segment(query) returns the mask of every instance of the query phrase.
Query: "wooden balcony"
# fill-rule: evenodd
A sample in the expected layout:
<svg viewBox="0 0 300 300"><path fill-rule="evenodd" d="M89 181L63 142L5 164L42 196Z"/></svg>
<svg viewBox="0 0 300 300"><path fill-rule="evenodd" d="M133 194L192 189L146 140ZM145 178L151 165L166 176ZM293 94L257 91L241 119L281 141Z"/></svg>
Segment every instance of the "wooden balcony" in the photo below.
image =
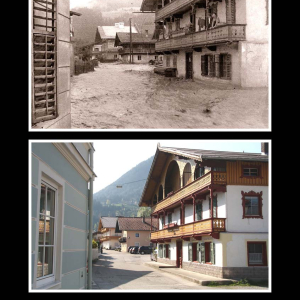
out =
<svg viewBox="0 0 300 300"><path fill-rule="evenodd" d="M133 54L155 54L155 49L136 48L133 48L132 51ZM124 48L119 50L119 54L130 54L130 48Z"/></svg>
<svg viewBox="0 0 300 300"><path fill-rule="evenodd" d="M155 46L156 50L160 52L163 51L178 50L186 48L196 47L200 47L219 44L220 43L239 41L246 40L245 31L245 25L235 24L226 24L205 31L201 31L192 33L188 33L184 35L178 37L162 40L157 41Z"/></svg>
<svg viewBox="0 0 300 300"><path fill-rule="evenodd" d="M100 240L100 242L111 240L119 239L120 237L120 235L109 235L111 236L106 236L102 237L98 240Z"/></svg>
<svg viewBox="0 0 300 300"><path fill-rule="evenodd" d="M182 199L186 198L191 195L200 191L210 186L211 185L226 185L227 178L226 176L226 172L218 172L212 171L197 179L191 183L185 186L173 194L163 200L152 207L152 213L154 213L174 204Z"/></svg>
<svg viewBox="0 0 300 300"><path fill-rule="evenodd" d="M177 1L172 1L172 2L166 5L162 8L160 9L156 12L155 21L158 21L175 13L185 9L185 8L190 9L190 4L194 1L192 0L175 0Z"/></svg>
<svg viewBox="0 0 300 300"><path fill-rule="evenodd" d="M175 238L182 237L191 237L194 235L200 236L201 234L205 235L214 233L225 232L225 218L213 218L213 223L211 219L207 219L193 223L186 224L184 225L180 225L177 227L170 228L157 231L151 233L151 240L155 240Z"/></svg>

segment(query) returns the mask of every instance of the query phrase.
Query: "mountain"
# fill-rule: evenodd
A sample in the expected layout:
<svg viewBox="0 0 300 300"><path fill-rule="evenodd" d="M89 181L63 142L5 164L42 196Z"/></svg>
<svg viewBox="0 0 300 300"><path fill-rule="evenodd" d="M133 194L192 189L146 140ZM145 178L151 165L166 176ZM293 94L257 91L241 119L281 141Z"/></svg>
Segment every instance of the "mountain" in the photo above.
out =
<svg viewBox="0 0 300 300"><path fill-rule="evenodd" d="M74 39L76 45L80 46L93 43L95 41L96 31L98 26L114 26L115 23L124 22L125 27L129 25L129 19L132 18L132 24L140 27L144 25L154 24L154 14L131 13L134 11L139 11L141 6L142 0L132 0L128 1L120 0L111 0L103 1L99 2L94 2L92 7L74 7L72 10L82 14L81 16L73 16L73 24L75 36Z"/></svg>
<svg viewBox="0 0 300 300"><path fill-rule="evenodd" d="M130 217L137 216L138 204L146 182L154 156L140 163L111 184L93 195L94 200L93 207L93 224L98 224L100 216L123 216ZM122 188L117 188L117 186L122 186Z"/></svg>

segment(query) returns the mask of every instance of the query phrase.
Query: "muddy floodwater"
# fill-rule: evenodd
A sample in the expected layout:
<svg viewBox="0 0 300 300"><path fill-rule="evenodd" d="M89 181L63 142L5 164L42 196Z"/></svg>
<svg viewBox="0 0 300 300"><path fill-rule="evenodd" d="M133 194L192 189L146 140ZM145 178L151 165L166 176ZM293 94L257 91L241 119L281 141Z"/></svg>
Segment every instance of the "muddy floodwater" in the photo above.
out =
<svg viewBox="0 0 300 300"><path fill-rule="evenodd" d="M72 123L72 129L268 129L268 88L250 89L244 89L233 86L227 83L220 83L204 81L194 81L177 78L169 78L153 73L154 66L144 65L135 65L115 63L102 63L92 72L72 77L71 81Z"/></svg>

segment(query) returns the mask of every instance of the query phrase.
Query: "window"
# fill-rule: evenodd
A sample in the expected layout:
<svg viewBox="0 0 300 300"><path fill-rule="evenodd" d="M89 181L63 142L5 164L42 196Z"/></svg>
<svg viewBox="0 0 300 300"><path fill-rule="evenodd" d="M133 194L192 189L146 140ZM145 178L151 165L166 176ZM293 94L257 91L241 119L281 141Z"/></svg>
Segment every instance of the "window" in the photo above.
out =
<svg viewBox="0 0 300 300"><path fill-rule="evenodd" d="M168 224L172 223L172 213L169 213L168 216Z"/></svg>
<svg viewBox="0 0 300 300"><path fill-rule="evenodd" d="M196 221L198 221L202 220L203 216L202 218L202 210L203 212L202 207L202 201L197 203L196 204Z"/></svg>
<svg viewBox="0 0 300 300"><path fill-rule="evenodd" d="M197 260L201 263L215 264L215 244L211 242L197 243Z"/></svg>
<svg viewBox="0 0 300 300"><path fill-rule="evenodd" d="M222 172L226 172L226 167L214 167L213 166L212 171Z"/></svg>
<svg viewBox="0 0 300 300"><path fill-rule="evenodd" d="M163 244L159 244L158 251L158 257L162 258L163 256Z"/></svg>
<svg viewBox="0 0 300 300"><path fill-rule="evenodd" d="M244 168L243 171L243 175L246 176L258 176L258 169L256 168Z"/></svg>
<svg viewBox="0 0 300 300"><path fill-rule="evenodd" d="M158 58L158 56L155 56L155 60L159 59Z"/></svg>
<svg viewBox="0 0 300 300"><path fill-rule="evenodd" d="M166 67L170 67L170 56L166 56Z"/></svg>
<svg viewBox="0 0 300 300"><path fill-rule="evenodd" d="M135 237L139 237L139 233L135 233Z"/></svg>
<svg viewBox="0 0 300 300"><path fill-rule="evenodd" d="M241 169L241 174L240 178L252 178L250 179L259 178L264 178L261 175L261 166L254 165L248 164L249 165L242 164Z"/></svg>
<svg viewBox="0 0 300 300"><path fill-rule="evenodd" d="M197 256L198 258L197 252L198 244L196 243L189 243L188 246L188 260L191 261L197 261Z"/></svg>
<svg viewBox="0 0 300 300"><path fill-rule="evenodd" d="M173 55L173 67L176 68L177 68L177 55L175 55L177 54Z"/></svg>
<svg viewBox="0 0 300 300"><path fill-rule="evenodd" d="M140 243L139 242L135 242L135 246L139 247L140 245Z"/></svg>
<svg viewBox="0 0 300 300"><path fill-rule="evenodd" d="M210 54L208 55L202 55L201 58L201 74L202 76L215 77L223 79L231 79L231 54L216 54L214 55Z"/></svg>
<svg viewBox="0 0 300 300"><path fill-rule="evenodd" d="M197 165L195 171L194 179L196 179L203 176L205 173L205 168L203 167L199 167L201 166Z"/></svg>
<svg viewBox="0 0 300 300"><path fill-rule="evenodd" d="M141 55L138 55L138 60L141 60Z"/></svg>
<svg viewBox="0 0 300 300"><path fill-rule="evenodd" d="M266 242L247 242L248 260L248 266L267 266L266 244Z"/></svg>
<svg viewBox="0 0 300 300"><path fill-rule="evenodd" d="M247 193L246 193L242 191L242 196L243 214L243 218L263 218L262 213L262 192L258 193L251 191Z"/></svg>
<svg viewBox="0 0 300 300"><path fill-rule="evenodd" d="M47 282L54 281L54 258L55 236L55 220L56 198L56 189L46 183L47 182L42 181L41 188L40 200L39 219L39 227L38 248L37 271L37 280L47 279Z"/></svg>
<svg viewBox="0 0 300 300"><path fill-rule="evenodd" d="M216 218L217 218L217 196L214 196L213 199L213 217ZM209 205L210 217L212 217L211 210L211 198L209 198Z"/></svg>

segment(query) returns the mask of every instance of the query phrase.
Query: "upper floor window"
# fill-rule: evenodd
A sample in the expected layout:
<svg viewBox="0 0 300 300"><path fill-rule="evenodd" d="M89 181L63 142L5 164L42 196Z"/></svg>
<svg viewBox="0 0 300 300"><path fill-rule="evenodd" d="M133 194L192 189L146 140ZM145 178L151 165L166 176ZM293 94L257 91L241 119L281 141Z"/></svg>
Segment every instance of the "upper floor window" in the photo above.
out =
<svg viewBox="0 0 300 300"><path fill-rule="evenodd" d="M212 217L211 210L211 198L209 198L209 207L210 217L218 218L217 217L217 196L214 196L213 199L213 215Z"/></svg>
<svg viewBox="0 0 300 300"><path fill-rule="evenodd" d="M172 223L172 213L169 213L168 216L168 224Z"/></svg>
<svg viewBox="0 0 300 300"><path fill-rule="evenodd" d="M258 193L251 191L247 193L246 193L242 191L242 196L243 214L243 218L263 218L262 213L262 192Z"/></svg>
<svg viewBox="0 0 300 300"><path fill-rule="evenodd" d="M258 176L258 169L256 168L244 168L243 171L243 175L246 176Z"/></svg>
<svg viewBox="0 0 300 300"><path fill-rule="evenodd" d="M261 168L260 166L250 165L242 165L241 176L241 178L262 178L261 173Z"/></svg>
<svg viewBox="0 0 300 300"><path fill-rule="evenodd" d="M202 210L203 212L202 207L202 202L200 202L196 204L196 221L198 221L202 220Z"/></svg>
<svg viewBox="0 0 300 300"><path fill-rule="evenodd" d="M197 164L195 171L194 179L196 180L197 178L202 177L205 173L205 168L198 165Z"/></svg>
<svg viewBox="0 0 300 300"><path fill-rule="evenodd" d="M139 233L135 233L135 237L139 237Z"/></svg>

